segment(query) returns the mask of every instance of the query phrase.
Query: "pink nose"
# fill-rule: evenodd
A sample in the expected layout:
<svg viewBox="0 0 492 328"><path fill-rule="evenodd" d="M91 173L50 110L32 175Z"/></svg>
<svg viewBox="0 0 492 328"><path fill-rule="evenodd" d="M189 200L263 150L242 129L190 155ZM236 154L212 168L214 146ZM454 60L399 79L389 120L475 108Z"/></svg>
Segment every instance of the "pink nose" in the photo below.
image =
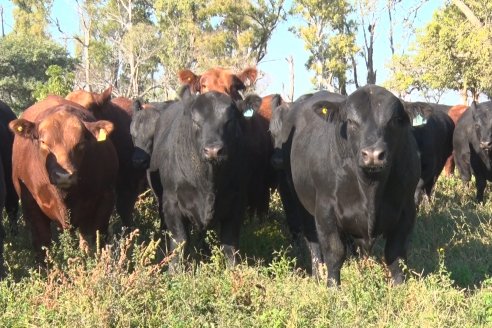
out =
<svg viewBox="0 0 492 328"><path fill-rule="evenodd" d="M385 164L386 162L386 152L384 149L380 148L366 148L362 150L361 151L362 158L364 165L369 166L380 166Z"/></svg>
<svg viewBox="0 0 492 328"><path fill-rule="evenodd" d="M212 159L216 158L222 154L223 147L221 146L213 146L209 147L205 147L204 150L205 157L208 159Z"/></svg>

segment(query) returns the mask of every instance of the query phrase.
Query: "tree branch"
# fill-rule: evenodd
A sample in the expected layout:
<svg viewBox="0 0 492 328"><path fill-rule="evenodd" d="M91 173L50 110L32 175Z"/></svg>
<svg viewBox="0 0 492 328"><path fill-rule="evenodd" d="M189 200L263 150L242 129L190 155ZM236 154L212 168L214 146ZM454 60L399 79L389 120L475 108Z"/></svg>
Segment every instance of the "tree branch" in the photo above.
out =
<svg viewBox="0 0 492 328"><path fill-rule="evenodd" d="M480 28L484 27L484 25L483 24L473 12L463 1L459 0L452 0L452 3L458 7L459 9L473 25Z"/></svg>

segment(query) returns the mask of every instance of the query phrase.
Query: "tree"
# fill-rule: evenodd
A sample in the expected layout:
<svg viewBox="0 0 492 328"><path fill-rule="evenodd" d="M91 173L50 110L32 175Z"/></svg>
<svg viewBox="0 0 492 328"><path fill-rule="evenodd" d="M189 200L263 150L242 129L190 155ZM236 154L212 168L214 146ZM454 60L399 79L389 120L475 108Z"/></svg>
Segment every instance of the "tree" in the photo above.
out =
<svg viewBox="0 0 492 328"><path fill-rule="evenodd" d="M355 23L347 18L353 10L348 1L344 0L331 1L315 0L295 0L292 12L303 19L305 25L292 26L291 31L305 42L305 48L310 52L310 56L306 64L307 69L314 71L315 75L313 83L317 88L340 92L346 95L346 86L347 82L346 73L350 68L349 62L358 50L355 44Z"/></svg>
<svg viewBox="0 0 492 328"><path fill-rule="evenodd" d="M448 89L460 91L463 98L463 103L467 103L468 91L475 100L482 91L488 94L492 91L492 82L489 77L492 73L490 62L492 48L487 41L490 37L490 31L485 28L478 28L472 25L455 6L449 5L434 14L433 19L417 37L414 53L405 59L405 69L393 74L392 78L388 83L390 87L401 88L414 88L418 90L436 90L440 91ZM392 65L396 66L401 58L395 57ZM398 81L408 81L407 85L398 83Z"/></svg>
<svg viewBox="0 0 492 328"><path fill-rule="evenodd" d="M46 71L46 75L48 78L46 82L37 82L35 87L34 94L35 99L39 101L51 94L58 95L64 97L73 90L75 75L70 69L70 71L57 65L50 65Z"/></svg>
<svg viewBox="0 0 492 328"><path fill-rule="evenodd" d="M166 41L163 45L164 49L159 56L163 68L162 83L174 90L179 86L176 77L179 70L186 68L201 71L213 66L222 66L235 69L242 69L246 66L253 66L258 64L265 56L269 39L280 21L285 20L284 0L252 0L239 2L231 0L213 0L207 3L188 0L158 0L154 5L161 35Z"/></svg>
<svg viewBox="0 0 492 328"><path fill-rule="evenodd" d="M33 93L39 83L46 83L50 77L45 73L51 65L56 65L62 68L67 72L74 69L75 62L62 47L52 41L38 37L34 37L26 35L10 34L0 40L0 98L8 103L17 112L23 110L35 102Z"/></svg>
<svg viewBox="0 0 492 328"><path fill-rule="evenodd" d="M49 14L52 4L52 0L11 0L15 7L13 14L15 22L13 32L20 35L27 35L39 37L47 37L48 35L47 28L49 24Z"/></svg>

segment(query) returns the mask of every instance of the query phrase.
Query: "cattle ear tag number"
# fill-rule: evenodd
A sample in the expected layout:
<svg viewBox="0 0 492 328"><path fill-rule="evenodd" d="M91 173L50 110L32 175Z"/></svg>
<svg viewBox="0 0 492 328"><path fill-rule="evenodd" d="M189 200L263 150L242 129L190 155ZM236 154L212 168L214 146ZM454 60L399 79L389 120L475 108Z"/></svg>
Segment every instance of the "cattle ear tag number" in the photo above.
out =
<svg viewBox="0 0 492 328"><path fill-rule="evenodd" d="M251 108L247 109L243 114L243 116L247 118L251 118L253 116L254 112L255 111Z"/></svg>
<svg viewBox="0 0 492 328"><path fill-rule="evenodd" d="M106 130L104 129L100 129L99 132L97 139L98 142L101 142L106 140L107 134Z"/></svg>

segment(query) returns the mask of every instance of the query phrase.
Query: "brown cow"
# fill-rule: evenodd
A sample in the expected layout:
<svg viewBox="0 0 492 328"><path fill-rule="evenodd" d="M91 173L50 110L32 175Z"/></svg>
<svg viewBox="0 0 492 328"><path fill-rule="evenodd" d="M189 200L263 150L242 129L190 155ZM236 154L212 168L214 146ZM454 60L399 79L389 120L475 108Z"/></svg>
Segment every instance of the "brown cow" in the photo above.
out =
<svg viewBox="0 0 492 328"><path fill-rule="evenodd" d="M240 91L245 90L247 81L253 85L257 77L257 72L256 68L247 68L238 74L235 74L228 70L221 68L211 68L203 73L202 75L197 75L189 70L183 70L179 72L179 77L182 84L189 86L192 93L204 93L210 91L216 91L230 95L235 100L241 100L242 98Z"/></svg>
<svg viewBox="0 0 492 328"><path fill-rule="evenodd" d="M248 121L246 134L248 135L248 148L252 157L252 165L253 179L249 182L248 189L248 206L250 215L263 215L268 212L270 195L270 189L276 185L276 175L274 170L270 163L270 159L273 153L273 146L269 130L269 121L271 117L272 108L277 106L277 104L272 105L272 100L279 102L281 99L279 95L271 95L264 98L258 112ZM197 75L189 70L183 70L179 72L180 81L185 85L189 87L192 93L202 93L213 91L224 93L230 95L234 100L238 100L242 99L240 92L246 89L246 82L252 84L256 81L257 75L257 69L250 67L237 74L231 72L222 68L212 68L206 71L202 75Z"/></svg>
<svg viewBox="0 0 492 328"><path fill-rule="evenodd" d="M95 237L96 230L106 233L110 216L114 205L114 187L118 165L116 152L112 143L105 138L113 131L113 124L108 121L98 121L83 107L59 97L51 96L27 109L20 118L10 122L9 127L15 134L12 157L14 186L21 199L24 216L31 226L32 240L36 250L41 251L41 246L48 246L51 239L50 221L55 221L63 230L70 227L79 228L82 247L87 248L87 237Z"/></svg>
<svg viewBox="0 0 492 328"><path fill-rule="evenodd" d="M468 106L466 105L457 105L452 107L448 110L448 114L451 118L456 126L457 123L459 119L468 108ZM447 159L447 160L444 167L444 171L446 176L450 176L454 174L455 164L453 154Z"/></svg>
<svg viewBox="0 0 492 328"><path fill-rule="evenodd" d="M97 119L111 121L114 125L114 132L109 136L117 151L119 164L118 177L116 185L116 210L125 226L133 226L132 214L136 200L142 185L145 183L145 170L135 168L132 164L132 156L134 151L134 147L130 132L130 126L133 112L132 109L133 103L129 98L119 97L111 99L112 88L110 87L100 94L79 90L73 92L67 95L66 99L78 103L90 111Z"/></svg>

